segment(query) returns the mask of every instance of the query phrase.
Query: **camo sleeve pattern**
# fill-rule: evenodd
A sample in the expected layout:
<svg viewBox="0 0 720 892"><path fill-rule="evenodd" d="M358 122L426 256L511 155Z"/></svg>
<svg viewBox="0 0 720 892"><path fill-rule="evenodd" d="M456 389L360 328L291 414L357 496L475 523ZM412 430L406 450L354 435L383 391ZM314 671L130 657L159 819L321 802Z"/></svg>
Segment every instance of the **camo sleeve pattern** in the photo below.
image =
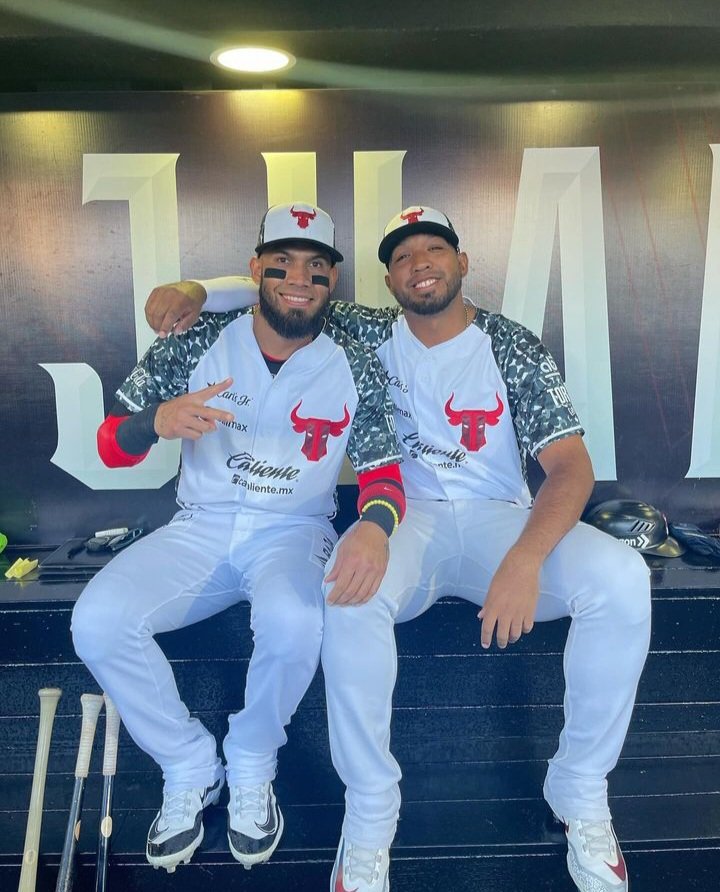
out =
<svg viewBox="0 0 720 892"><path fill-rule="evenodd" d="M387 390L385 370L374 353L351 339L330 322L324 332L344 349L359 397L347 446L347 455L357 473L390 464L399 463L401 459L394 423L393 404Z"/></svg>
<svg viewBox="0 0 720 892"><path fill-rule="evenodd" d="M584 433L557 365L549 351L531 331L499 314L492 314L480 309L475 323L491 337L493 353L507 387L508 399L518 442L522 453L536 457L541 450L552 442L574 434Z"/></svg>
<svg viewBox="0 0 720 892"><path fill-rule="evenodd" d="M376 350L391 337L392 324L397 320L400 311L400 307L386 308L371 308L360 304L341 301L332 301L330 305L329 320L339 329L355 341L372 350Z"/></svg>
<svg viewBox="0 0 720 892"><path fill-rule="evenodd" d="M194 326L184 333L170 336L165 339L156 339L117 391L115 396L130 412L137 413L152 404L163 402L186 393L190 375L202 356L213 344L224 327L239 316L251 312L252 308L226 313L203 313Z"/></svg>

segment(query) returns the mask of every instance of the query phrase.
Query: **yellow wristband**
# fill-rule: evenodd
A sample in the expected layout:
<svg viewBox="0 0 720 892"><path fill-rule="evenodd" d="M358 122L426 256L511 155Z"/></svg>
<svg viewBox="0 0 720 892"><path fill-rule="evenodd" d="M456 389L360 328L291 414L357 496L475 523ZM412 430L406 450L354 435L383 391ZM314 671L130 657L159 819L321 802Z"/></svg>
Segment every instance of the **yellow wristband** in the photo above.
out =
<svg viewBox="0 0 720 892"><path fill-rule="evenodd" d="M362 506L361 517L370 506L378 505L386 508L391 514L393 516L394 522L393 532L396 530L399 524L400 520L398 513L395 507L391 502L380 499L375 499L367 502Z"/></svg>

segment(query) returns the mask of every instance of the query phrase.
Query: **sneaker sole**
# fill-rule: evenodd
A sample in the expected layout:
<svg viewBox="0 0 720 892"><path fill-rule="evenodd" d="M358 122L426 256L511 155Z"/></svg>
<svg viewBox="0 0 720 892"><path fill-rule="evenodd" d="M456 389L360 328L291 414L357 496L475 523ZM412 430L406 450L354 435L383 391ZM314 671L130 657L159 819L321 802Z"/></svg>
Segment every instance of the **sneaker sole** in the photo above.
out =
<svg viewBox="0 0 720 892"><path fill-rule="evenodd" d="M146 851L146 859L155 869L164 868L169 873L173 873L178 865L182 863L188 864L197 848L201 845L204 837L204 828L201 822L199 833L195 840L188 846L180 852L164 856L152 856Z"/></svg>
<svg viewBox="0 0 720 892"><path fill-rule="evenodd" d="M612 887L595 877L588 878L586 874L582 871L579 865L572 849L568 847L567 861L568 871L574 883L581 892L610 892L629 892L629 880L624 887L618 886Z"/></svg>
<svg viewBox="0 0 720 892"><path fill-rule="evenodd" d="M252 855L238 852L234 847L228 834L228 842L230 851L236 861L240 863L248 870L255 865L266 862L272 856L280 841L284 828L284 821L280 809L276 807L278 818L278 831L272 844L266 851Z"/></svg>

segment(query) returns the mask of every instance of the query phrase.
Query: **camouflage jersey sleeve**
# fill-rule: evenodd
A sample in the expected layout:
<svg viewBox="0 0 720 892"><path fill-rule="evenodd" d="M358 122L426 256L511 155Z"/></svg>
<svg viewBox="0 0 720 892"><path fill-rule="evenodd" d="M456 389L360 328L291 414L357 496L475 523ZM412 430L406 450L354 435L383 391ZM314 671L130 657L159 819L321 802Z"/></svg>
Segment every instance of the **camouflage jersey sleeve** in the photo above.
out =
<svg viewBox="0 0 720 892"><path fill-rule="evenodd" d="M376 350L391 337L392 327L400 312L400 307L386 308L371 308L361 304L333 300L330 304L329 318L333 325L355 341L371 350Z"/></svg>
<svg viewBox="0 0 720 892"><path fill-rule="evenodd" d="M203 313L193 327L179 335L171 335L164 339L156 339L116 393L116 399L132 413L137 413L153 404L163 402L186 393L190 376L201 357L213 344L225 326L241 315L251 312L251 308L225 313Z"/></svg>
<svg viewBox="0 0 720 892"><path fill-rule="evenodd" d="M401 458L394 425L393 404L387 390L385 370L373 352L354 341L330 322L324 332L344 349L359 398L347 446L347 454L356 473L400 462Z"/></svg>
<svg viewBox="0 0 720 892"><path fill-rule="evenodd" d="M479 310L475 323L490 336L494 356L506 385L511 413L519 446L522 453L536 457L540 451L552 442L571 435L584 433L555 360L539 339L528 329L504 316Z"/></svg>

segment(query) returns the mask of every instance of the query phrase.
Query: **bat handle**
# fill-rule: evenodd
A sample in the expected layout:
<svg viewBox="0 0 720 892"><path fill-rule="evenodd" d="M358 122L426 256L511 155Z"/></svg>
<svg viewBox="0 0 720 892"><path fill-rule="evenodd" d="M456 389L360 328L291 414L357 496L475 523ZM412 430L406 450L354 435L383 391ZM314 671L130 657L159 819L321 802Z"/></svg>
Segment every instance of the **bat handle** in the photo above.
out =
<svg viewBox="0 0 720 892"><path fill-rule="evenodd" d="M98 718L103 705L103 696L85 693L81 695L82 721L80 740L76 763L75 778L87 778L92 751L92 747Z"/></svg>
<svg viewBox="0 0 720 892"><path fill-rule="evenodd" d="M118 741L120 726L120 717L112 700L105 693L106 718L105 739L103 761L103 771L104 779L99 831L95 883L95 892L105 892L106 888L108 861L113 827L111 811L112 805L114 777L117 763Z"/></svg>
<svg viewBox="0 0 720 892"><path fill-rule="evenodd" d="M40 718L34 770L23 857L18 892L34 892L36 876L43 806L45 782L53 723L58 703L62 694L60 688L44 688L39 691L40 705Z"/></svg>
<svg viewBox="0 0 720 892"><path fill-rule="evenodd" d="M103 761L103 776L113 776L116 771L120 722L120 717L116 706L106 693L104 696L105 701L106 719L105 737Z"/></svg>

